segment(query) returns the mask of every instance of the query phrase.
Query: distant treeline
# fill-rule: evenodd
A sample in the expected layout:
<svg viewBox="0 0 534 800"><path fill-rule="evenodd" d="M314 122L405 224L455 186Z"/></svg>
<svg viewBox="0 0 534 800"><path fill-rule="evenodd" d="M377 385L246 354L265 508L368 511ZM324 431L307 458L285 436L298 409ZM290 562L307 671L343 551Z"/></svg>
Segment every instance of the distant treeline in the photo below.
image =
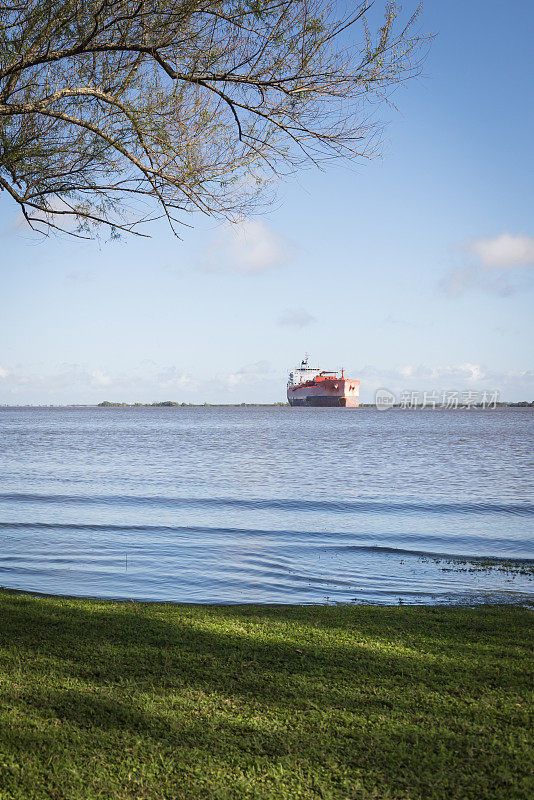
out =
<svg viewBox="0 0 534 800"><path fill-rule="evenodd" d="M168 400L164 401L148 403L131 403L104 401L98 404L99 407L206 407L256 407L289 406L288 402L264 403L248 403L226 404L198 403L188 403ZM517 402L497 402L494 407L534 407L534 401L519 401ZM392 408L423 409L422 404L414 405L407 407L399 403L392 405ZM376 408L375 403L362 403L359 408ZM488 407L480 403L469 405L473 409ZM451 410L436 403L435 409L443 408L445 410ZM469 410L464 407L459 405L456 410ZM425 408L431 408L430 405Z"/></svg>
<svg viewBox="0 0 534 800"><path fill-rule="evenodd" d="M97 404L97 407L110 408L131 408L140 407L144 408L157 407L189 407L193 408L204 407L211 407L215 408L226 407L289 407L289 403L285 402L267 403L191 403L172 401L166 401L147 403L138 402L134 403L104 401ZM534 408L534 401L518 401L516 402L498 402L494 405L473 404L466 406L459 405L455 408L435 404L435 410L463 410L476 409L511 408L515 407L524 408ZM94 408L95 404L74 404L76 403L57 405L52 404L34 405L29 404L13 405L0 403L2 409L17 408ZM432 410L433 406L418 404L407 406L397 403L389 407L394 409L417 410ZM359 409L376 409L375 403L361 403Z"/></svg>
<svg viewBox="0 0 534 800"><path fill-rule="evenodd" d="M148 403L131 403L104 401L98 404L99 407L204 407L226 405L234 407L248 407L283 406L290 405L286 402L280 402L268 404L252 403L226 404L196 403L191 403L172 401L164 401Z"/></svg>

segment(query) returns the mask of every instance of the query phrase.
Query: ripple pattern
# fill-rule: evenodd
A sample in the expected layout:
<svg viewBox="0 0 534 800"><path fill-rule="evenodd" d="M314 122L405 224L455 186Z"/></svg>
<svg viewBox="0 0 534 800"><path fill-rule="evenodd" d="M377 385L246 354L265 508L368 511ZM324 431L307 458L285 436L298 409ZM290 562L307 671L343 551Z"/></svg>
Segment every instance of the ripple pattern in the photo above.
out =
<svg viewBox="0 0 534 800"><path fill-rule="evenodd" d="M534 523L532 444L534 413L529 409L507 409L483 412L448 411L420 413L273 408L69 409L0 409L0 584L14 588L76 595L192 602L438 602L466 597L531 597ZM470 560L478 567L457 566Z"/></svg>

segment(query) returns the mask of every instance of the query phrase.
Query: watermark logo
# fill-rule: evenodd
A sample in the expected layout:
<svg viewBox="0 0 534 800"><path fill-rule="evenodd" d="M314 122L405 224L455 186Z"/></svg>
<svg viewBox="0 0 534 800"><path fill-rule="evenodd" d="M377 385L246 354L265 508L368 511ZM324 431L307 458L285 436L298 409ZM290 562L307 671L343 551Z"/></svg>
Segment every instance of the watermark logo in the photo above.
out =
<svg viewBox="0 0 534 800"><path fill-rule="evenodd" d="M404 390L400 392L398 397L392 392L385 388L379 388L375 394L375 407L381 411L387 410L395 406L406 409L491 409L496 408L499 398L499 391L470 391L447 390L439 392L434 390L430 391L424 391Z"/></svg>
<svg viewBox="0 0 534 800"><path fill-rule="evenodd" d="M394 394L390 390L383 388L381 388L376 391L375 396L375 404L377 409L381 411L387 410L391 408L395 403L396 399Z"/></svg>

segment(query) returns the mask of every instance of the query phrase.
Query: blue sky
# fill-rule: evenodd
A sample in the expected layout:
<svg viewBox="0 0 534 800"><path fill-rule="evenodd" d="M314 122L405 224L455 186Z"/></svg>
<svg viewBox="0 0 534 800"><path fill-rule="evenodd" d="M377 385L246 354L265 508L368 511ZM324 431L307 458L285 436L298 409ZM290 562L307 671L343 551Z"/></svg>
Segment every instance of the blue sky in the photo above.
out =
<svg viewBox="0 0 534 800"><path fill-rule="evenodd" d="M383 111L381 118L388 121L382 158L350 167L340 163L321 172L309 170L285 181L271 210L236 229L198 217L178 242L163 224L153 224L151 240L127 239L117 243L82 242L66 238L38 239L20 227L16 207L0 195L1 234L0 403L92 403L105 399L146 402L168 399L189 402L272 402L285 399L286 373L306 352L326 370L342 367L361 380L361 399L371 401L378 386L394 390L499 390L503 399L534 399L532 313L534 262L534 132L532 34L534 27L534 4L521 0L501 3L485 0L426 1L420 27L436 35L420 76L394 94L400 112Z"/></svg>

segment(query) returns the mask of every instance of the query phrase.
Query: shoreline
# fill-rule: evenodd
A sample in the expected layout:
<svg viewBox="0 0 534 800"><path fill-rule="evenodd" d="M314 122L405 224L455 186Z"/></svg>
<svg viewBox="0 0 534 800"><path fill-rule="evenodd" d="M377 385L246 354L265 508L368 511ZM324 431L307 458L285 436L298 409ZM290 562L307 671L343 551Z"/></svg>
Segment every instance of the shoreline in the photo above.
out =
<svg viewBox="0 0 534 800"><path fill-rule="evenodd" d="M164 401L147 403L135 402L137 403L111 402L105 401L100 403L88 404L75 403L69 404L28 404L16 405L0 404L0 410L11 410L32 409L36 410L53 409L63 410L74 409L160 409L221 408L322 408L319 406L290 406L289 402L259 403L189 403L177 401ZM502 401L490 406L479 403L467 405L450 406L439 404L434 406L421 404L407 405L396 403L385 409L377 408L376 403L361 403L356 407L344 408L348 411L367 410L383 411L388 410L417 411L468 411L479 410L492 411L511 408L534 409L534 401ZM335 407L336 411L344 407Z"/></svg>
<svg viewBox="0 0 534 800"><path fill-rule="evenodd" d="M261 800L400 798L414 800L522 798L529 794L529 763L533 749L529 712L534 671L532 610L515 604L471 606L293 605L209 605L84 599L0 589L0 783L7 798L39 800L53 796L92 800L104 797L192 800L214 798Z"/></svg>
<svg viewBox="0 0 534 800"><path fill-rule="evenodd" d="M527 589L499 588L466 588L461 591L428 591L418 599L394 594L388 599L370 599L366 597L354 597L347 599L318 599L305 602L247 599L208 600L203 599L187 600L126 594L74 594L66 592L48 591L0 584L0 592L9 592L38 597L103 602L129 603L133 602L174 607L237 607L241 606L272 607L296 607L311 608L354 606L391 608L398 606L412 608L474 608L486 606L502 606L534 608L534 592ZM514 577L526 577L530 582L534 577L534 559L527 557L506 557L439 554L419 556L420 561L432 561L442 572L490 573L496 572L506 574L509 583Z"/></svg>
<svg viewBox="0 0 534 800"><path fill-rule="evenodd" d="M522 592L511 590L475 591L471 592L467 591L462 594L463 599L455 598L449 601L445 599L448 595L443 595L435 602L414 602L400 598L395 602L381 602L355 598L349 601L311 602L306 603L246 601L192 601L96 595L81 595L52 592L42 592L30 589L16 588L0 585L0 594L11 594L38 598L87 602L126 604L136 604L167 607L171 609L182 608L213 608L217 609L248 608L278 608L283 609L294 608L311 609L356 607L357 608L378 608L389 609L394 608L459 609L492 607L513 608L519 607L534 610L534 592Z"/></svg>

